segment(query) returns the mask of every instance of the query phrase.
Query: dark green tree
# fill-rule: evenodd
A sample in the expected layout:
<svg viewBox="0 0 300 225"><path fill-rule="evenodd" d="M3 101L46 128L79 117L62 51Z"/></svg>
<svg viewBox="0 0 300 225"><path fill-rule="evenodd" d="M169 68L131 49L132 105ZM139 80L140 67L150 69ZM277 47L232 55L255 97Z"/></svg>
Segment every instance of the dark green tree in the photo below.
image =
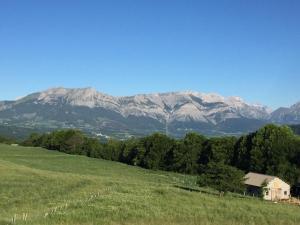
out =
<svg viewBox="0 0 300 225"><path fill-rule="evenodd" d="M203 151L201 153L199 161L200 163L205 165L209 163L210 162L222 163L230 165L233 159L234 153L234 149L237 139L234 137L219 137L215 138L211 138L205 142Z"/></svg>
<svg viewBox="0 0 300 225"><path fill-rule="evenodd" d="M250 165L251 157L250 153L252 149L252 144L253 134L248 134L250 135L243 136L239 138L235 145L234 149L233 160L232 159L231 165L232 165L240 169L245 171L249 171L250 169Z"/></svg>
<svg viewBox="0 0 300 225"><path fill-rule="evenodd" d="M198 161L201 153L203 149L203 145L206 140L206 138L196 133L188 133L184 138L184 139L178 142L176 147L174 148L173 155L173 162L174 170L178 172L190 174L196 174L198 170Z"/></svg>
<svg viewBox="0 0 300 225"><path fill-rule="evenodd" d="M292 148L293 133L289 127L285 126L267 125L256 132L252 142L253 144L251 152L250 170L257 172L266 173L272 175L284 176L285 170L287 162L287 154L292 151L291 146Z"/></svg>
<svg viewBox="0 0 300 225"><path fill-rule="evenodd" d="M149 169L167 169L169 166L164 162L169 161L166 156L169 156L169 152L174 148L175 142L174 140L163 134L157 133L153 134L153 135L146 137L141 140L141 142L145 150L145 152L141 165L142 166Z"/></svg>
<svg viewBox="0 0 300 225"><path fill-rule="evenodd" d="M140 165L145 153L145 150L140 141L136 139L130 139L126 141L125 141L123 150L122 152L121 161L128 164L138 166L136 165Z"/></svg>
<svg viewBox="0 0 300 225"><path fill-rule="evenodd" d="M115 161L119 161L121 158L121 154L123 150L124 145L123 142L113 139L109 139L107 143L105 145L104 143L104 148L102 149L101 156L104 159Z"/></svg>
<svg viewBox="0 0 300 225"><path fill-rule="evenodd" d="M101 158L101 152L103 152L103 146L99 141L98 139L92 138L85 138L83 149L84 152L86 152L86 154L88 157L97 158Z"/></svg>
<svg viewBox="0 0 300 225"><path fill-rule="evenodd" d="M221 163L209 162L202 170L202 174L199 176L198 181L198 185L204 187L210 187L220 192L220 193L225 192L223 193L230 192L237 192L241 193L245 190L244 181L244 175L243 171L239 170L234 167L229 166L224 164L225 163Z"/></svg>
<svg viewBox="0 0 300 225"><path fill-rule="evenodd" d="M41 135L37 133L32 133L26 140L21 143L23 144L21 145L28 146L38 147L42 145L41 140Z"/></svg>

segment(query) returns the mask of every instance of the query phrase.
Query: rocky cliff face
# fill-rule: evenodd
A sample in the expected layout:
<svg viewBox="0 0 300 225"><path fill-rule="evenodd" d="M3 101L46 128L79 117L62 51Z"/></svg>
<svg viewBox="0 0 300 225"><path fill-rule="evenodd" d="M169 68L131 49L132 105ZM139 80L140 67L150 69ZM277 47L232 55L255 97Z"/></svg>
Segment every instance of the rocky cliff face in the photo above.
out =
<svg viewBox="0 0 300 225"><path fill-rule="evenodd" d="M289 108L286 108L282 107L274 111L271 115L271 121L276 123L287 124L300 124L300 101Z"/></svg>

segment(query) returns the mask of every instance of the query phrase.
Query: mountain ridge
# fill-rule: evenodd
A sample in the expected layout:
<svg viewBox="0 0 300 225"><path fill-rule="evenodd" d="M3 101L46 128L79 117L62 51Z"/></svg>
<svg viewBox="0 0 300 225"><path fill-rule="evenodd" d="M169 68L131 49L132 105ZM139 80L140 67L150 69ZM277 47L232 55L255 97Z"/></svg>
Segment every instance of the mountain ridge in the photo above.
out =
<svg viewBox="0 0 300 225"><path fill-rule="evenodd" d="M204 93L193 91L185 91L158 93L140 94L129 96L114 96L100 92L93 88L69 88L58 87L48 89L44 91L32 93L15 101L0 101L0 124L11 124L15 126L32 127L42 127L54 129L63 128L77 128L86 130L91 133L96 134L101 133L108 134L112 136L125 137L148 134L155 131L164 132L176 136L181 136L190 131L195 131L210 135L243 134L241 133L252 131L260 126L269 122L285 122L291 118L285 115L291 111L288 109L283 109L273 111L266 106L248 103L238 96L225 97L215 93ZM300 119L300 116L293 119L293 123ZM294 107L293 112L298 110L299 107Z"/></svg>

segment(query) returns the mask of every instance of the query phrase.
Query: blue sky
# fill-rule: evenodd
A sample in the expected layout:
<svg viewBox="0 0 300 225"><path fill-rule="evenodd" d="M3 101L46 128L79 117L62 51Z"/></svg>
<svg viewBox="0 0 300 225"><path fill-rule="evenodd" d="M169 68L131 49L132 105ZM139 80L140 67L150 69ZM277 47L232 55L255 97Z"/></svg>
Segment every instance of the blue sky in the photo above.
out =
<svg viewBox="0 0 300 225"><path fill-rule="evenodd" d="M249 102L266 104L271 107L288 106L300 100L300 1L296 0L163 0L152 0L62 1L0 0L0 99L11 99L55 86L74 87L82 87L91 86L100 91L114 95L130 95L140 93L192 90L203 92L213 92L228 96L240 96Z"/></svg>

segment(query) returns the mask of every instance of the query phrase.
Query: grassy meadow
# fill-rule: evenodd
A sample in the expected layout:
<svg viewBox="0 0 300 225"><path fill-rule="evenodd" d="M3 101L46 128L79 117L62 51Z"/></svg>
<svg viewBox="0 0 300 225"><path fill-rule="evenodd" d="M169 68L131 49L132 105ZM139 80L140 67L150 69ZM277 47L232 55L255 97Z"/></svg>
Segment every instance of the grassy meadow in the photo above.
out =
<svg viewBox="0 0 300 225"><path fill-rule="evenodd" d="M218 224L222 225L273 224L279 225L300 224L300 207L266 202L253 198L230 194L224 197L220 197L213 191L196 188L196 177L158 171L152 171L125 165L120 163L65 154L40 148L29 148L5 145L0 144L0 225L14 224L47 225L83 224L128 225L140 225L199 224L207 225Z"/></svg>

